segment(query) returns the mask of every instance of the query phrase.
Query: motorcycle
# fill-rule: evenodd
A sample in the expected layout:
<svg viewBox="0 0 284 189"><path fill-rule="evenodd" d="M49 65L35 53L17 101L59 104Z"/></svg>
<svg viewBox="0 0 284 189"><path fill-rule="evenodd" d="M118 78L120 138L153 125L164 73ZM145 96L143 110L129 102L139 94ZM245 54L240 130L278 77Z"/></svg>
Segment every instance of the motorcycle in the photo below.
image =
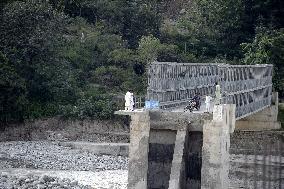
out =
<svg viewBox="0 0 284 189"><path fill-rule="evenodd" d="M190 103L184 108L184 112L186 112L188 109L191 113L194 109L199 110L200 109L200 105L201 105L199 101L199 103L196 101L192 99L188 102Z"/></svg>

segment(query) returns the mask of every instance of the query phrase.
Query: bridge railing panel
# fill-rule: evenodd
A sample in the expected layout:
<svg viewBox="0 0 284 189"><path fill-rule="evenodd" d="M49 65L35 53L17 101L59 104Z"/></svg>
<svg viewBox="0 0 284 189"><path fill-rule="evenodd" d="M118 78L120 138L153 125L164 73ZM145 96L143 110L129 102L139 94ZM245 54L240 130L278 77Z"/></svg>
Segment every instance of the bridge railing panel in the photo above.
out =
<svg viewBox="0 0 284 189"><path fill-rule="evenodd" d="M218 79L218 64L193 64L185 63L187 64L179 63L162 63L156 62L151 64L149 70L148 88L147 97L148 99L157 100L162 104L170 103L171 105L173 101L182 101L187 100L193 97L196 93L200 93L201 95L212 94L214 93L215 84Z"/></svg>
<svg viewBox="0 0 284 189"><path fill-rule="evenodd" d="M271 104L272 86L272 65L244 65L240 66L224 65L220 65L220 82L221 86L224 96L221 103L231 103L236 104L236 115L237 119L247 116L260 110L270 105Z"/></svg>
<svg viewBox="0 0 284 189"><path fill-rule="evenodd" d="M214 96L216 83L220 83L223 98L222 99L222 103L231 103L236 104L236 115L238 119L258 110L271 104L272 82L272 75L273 65L233 65L210 63L182 63L160 62L154 62L149 66L148 73L148 77L147 100L156 100L160 102L161 108L182 106L180 105L192 98L195 94L199 93L201 96L208 95Z"/></svg>

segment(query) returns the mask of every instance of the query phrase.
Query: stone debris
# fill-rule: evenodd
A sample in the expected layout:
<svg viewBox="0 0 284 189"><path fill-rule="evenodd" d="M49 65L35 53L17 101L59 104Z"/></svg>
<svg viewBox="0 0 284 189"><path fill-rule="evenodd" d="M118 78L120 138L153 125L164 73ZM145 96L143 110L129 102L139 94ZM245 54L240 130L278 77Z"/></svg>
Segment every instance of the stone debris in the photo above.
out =
<svg viewBox="0 0 284 189"><path fill-rule="evenodd" d="M128 171L126 170L110 170L95 172L90 171L86 171L54 170L41 170L37 169L17 168L3 170L5 169L0 170L0 178L2 174L6 178L10 177L19 178L27 178L31 175L35 175L38 179L42 178L49 177L55 178L61 180L69 179L72 184L76 184L84 186L90 186L96 189L127 189ZM3 179L3 183L7 181L7 179ZM0 189L4 189L1 186ZM0 181L1 183L1 178ZM33 183L36 184L38 183Z"/></svg>
<svg viewBox="0 0 284 189"><path fill-rule="evenodd" d="M7 175L6 173L0 173L0 188L3 189L92 189L92 187L87 185L79 185L77 181L68 179L60 179L55 177L45 176L47 175L39 176L31 175L18 177L16 176Z"/></svg>
<svg viewBox="0 0 284 189"><path fill-rule="evenodd" d="M82 189L89 189L93 188L98 189L127 189L127 178L128 158L120 156L96 155L90 152L79 149L73 149L72 147L60 146L58 142L40 141L30 141L26 142L20 141L15 141L11 142L0 142L0 189Z"/></svg>
<svg viewBox="0 0 284 189"><path fill-rule="evenodd" d="M92 171L115 170L127 170L128 162L128 157L119 156L96 155L87 151L83 151L79 149L72 149L71 147L67 147L59 146L57 142L39 141L34 141L24 142L19 141L15 142L0 142L0 169L15 168L23 168L46 169L62 170L85 171Z"/></svg>

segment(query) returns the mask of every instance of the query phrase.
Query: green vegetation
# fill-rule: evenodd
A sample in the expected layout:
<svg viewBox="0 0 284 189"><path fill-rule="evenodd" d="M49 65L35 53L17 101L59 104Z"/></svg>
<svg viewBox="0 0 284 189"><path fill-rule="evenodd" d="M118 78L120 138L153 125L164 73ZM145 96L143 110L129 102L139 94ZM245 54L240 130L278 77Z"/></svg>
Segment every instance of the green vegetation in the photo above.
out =
<svg viewBox="0 0 284 189"><path fill-rule="evenodd" d="M282 0L259 0L255 1L235 0L194 0L190 1L178 0L174 2L167 0L32 0L3 0L0 4L0 122L4 123L60 115L68 118L83 119L87 118L104 119L113 119L113 111L119 107L116 96L124 94L126 90L133 89L137 95L144 95L146 91L146 76L147 65L154 60L163 61L188 62L221 62L251 64L274 64L275 68L274 85L275 90L279 91L280 98L284 97L284 6Z"/></svg>
<svg viewBox="0 0 284 189"><path fill-rule="evenodd" d="M284 27L278 30L274 30L260 27L261 28L257 28L255 37L251 43L245 43L241 44L245 53L245 56L243 60L244 64L269 64L274 63L274 76L273 81L274 87L279 93L280 97L284 97Z"/></svg>

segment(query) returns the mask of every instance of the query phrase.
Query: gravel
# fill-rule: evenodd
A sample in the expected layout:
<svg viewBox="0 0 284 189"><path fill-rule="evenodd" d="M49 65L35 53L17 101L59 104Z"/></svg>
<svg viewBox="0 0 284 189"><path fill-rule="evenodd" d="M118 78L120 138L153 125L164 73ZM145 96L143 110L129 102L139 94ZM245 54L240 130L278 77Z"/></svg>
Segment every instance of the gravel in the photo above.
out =
<svg viewBox="0 0 284 189"><path fill-rule="evenodd" d="M6 182L10 183L17 179L10 179L11 177L19 179L24 177L27 178L31 175L34 175L36 179L34 180L38 180L44 176L52 177L61 180L69 179L72 182L78 182L78 185L86 186L90 186L96 189L127 189L128 171L126 170L110 170L95 172L90 171L86 171L52 170L41 170L37 169L17 168L10 169L0 170L0 189L4 189L1 186L1 174L6 178L2 180L2 186L7 185Z"/></svg>
<svg viewBox="0 0 284 189"><path fill-rule="evenodd" d="M73 149L70 147L59 146L57 142L39 141L32 141L26 142L17 141L13 142L0 142L0 169L15 168L27 168L42 169L63 170L86 171L92 171L115 170L127 170L128 162L128 157L101 155L103 156L96 155L89 152L76 149Z"/></svg>
<svg viewBox="0 0 284 189"><path fill-rule="evenodd" d="M16 176L11 176L4 173L0 173L0 188L3 189L92 189L92 187L90 186L85 186L78 184L78 182L74 180L66 179L60 179L55 177L45 176L47 175L39 176L31 175L18 177Z"/></svg>
<svg viewBox="0 0 284 189"><path fill-rule="evenodd" d="M58 142L40 141L15 141L11 142L0 142L0 189L60 189L89 189L93 188L100 189L107 189L111 188L116 189L127 189L127 177L128 157L119 156L96 155L87 151L85 151L66 146L60 146Z"/></svg>

